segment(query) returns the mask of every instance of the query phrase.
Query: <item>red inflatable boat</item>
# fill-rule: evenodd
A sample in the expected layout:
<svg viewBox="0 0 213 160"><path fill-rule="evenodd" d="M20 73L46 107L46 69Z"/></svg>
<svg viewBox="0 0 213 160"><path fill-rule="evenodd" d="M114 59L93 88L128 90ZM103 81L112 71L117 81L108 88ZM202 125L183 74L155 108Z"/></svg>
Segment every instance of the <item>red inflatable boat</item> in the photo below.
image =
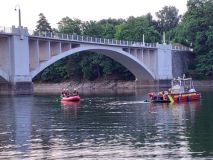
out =
<svg viewBox="0 0 213 160"><path fill-rule="evenodd" d="M74 95L76 96L63 97L62 96L61 101L80 101L80 96L78 95Z"/></svg>

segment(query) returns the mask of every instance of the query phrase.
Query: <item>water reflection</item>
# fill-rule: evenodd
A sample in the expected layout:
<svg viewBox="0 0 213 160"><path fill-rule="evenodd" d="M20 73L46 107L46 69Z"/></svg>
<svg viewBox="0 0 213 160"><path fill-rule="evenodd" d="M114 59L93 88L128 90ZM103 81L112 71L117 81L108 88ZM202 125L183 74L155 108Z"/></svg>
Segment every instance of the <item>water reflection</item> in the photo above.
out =
<svg viewBox="0 0 213 160"><path fill-rule="evenodd" d="M62 101L61 104L62 109L63 109L65 114L68 116L72 116L77 117L80 107L80 101Z"/></svg>
<svg viewBox="0 0 213 160"><path fill-rule="evenodd" d="M0 122L0 159L7 159L42 159L71 159L122 159L151 158L163 159L186 158L192 158L201 156L210 157L213 149L212 143L213 131L212 120L213 108L208 106L208 102L203 103L197 102L174 104L159 104L147 103L143 102L145 95L138 92L133 94L128 93L122 94L96 96L92 95L82 96L80 103L61 103L56 101L57 97L53 96L4 97L0 97L0 115L2 119Z"/></svg>
<svg viewBox="0 0 213 160"><path fill-rule="evenodd" d="M7 156L11 156L15 155L19 153L26 153L30 146L31 132L32 131L31 124L31 116L29 116L31 113L32 105L32 101L31 97L27 97L23 96L24 97L5 97L1 98L1 102L0 106L1 106L0 114L1 118L0 129L1 151L1 155Z"/></svg>
<svg viewBox="0 0 213 160"><path fill-rule="evenodd" d="M29 141L31 137L31 129L32 131L31 124L31 116L28 116L31 114L32 106L32 97L17 97L19 98L13 97L12 100L12 105L14 106L15 112L15 143L18 148L21 152L23 152L27 151L28 148L30 143L29 142Z"/></svg>
<svg viewBox="0 0 213 160"><path fill-rule="evenodd" d="M188 132L189 128L188 127L195 123L195 112L199 110L200 104L199 102L189 102L191 103L169 104L155 104L151 103L149 108L150 115L151 113L154 118L153 124L154 128L151 132L151 136L149 135L146 139L148 146L153 152L159 154L163 153L170 157L183 158L189 158L192 156L188 154L191 152L191 151L188 139L190 138ZM155 131L153 135L153 130Z"/></svg>

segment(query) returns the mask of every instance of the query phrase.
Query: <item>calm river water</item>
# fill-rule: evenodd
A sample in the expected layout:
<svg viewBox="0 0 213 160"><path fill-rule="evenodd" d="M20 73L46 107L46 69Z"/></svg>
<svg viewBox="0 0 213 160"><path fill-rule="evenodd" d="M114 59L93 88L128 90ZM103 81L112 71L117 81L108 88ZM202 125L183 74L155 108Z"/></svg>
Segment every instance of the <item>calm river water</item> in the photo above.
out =
<svg viewBox="0 0 213 160"><path fill-rule="evenodd" d="M143 100L147 98L146 91L138 91L126 93L115 92L107 93L98 93L82 94L80 103L75 103L61 104L58 100L58 95L14 96L16 97L0 96L0 159L102 159L176 159L209 159L213 158L213 91L202 91L202 101L197 102L174 104L156 104L144 103Z"/></svg>

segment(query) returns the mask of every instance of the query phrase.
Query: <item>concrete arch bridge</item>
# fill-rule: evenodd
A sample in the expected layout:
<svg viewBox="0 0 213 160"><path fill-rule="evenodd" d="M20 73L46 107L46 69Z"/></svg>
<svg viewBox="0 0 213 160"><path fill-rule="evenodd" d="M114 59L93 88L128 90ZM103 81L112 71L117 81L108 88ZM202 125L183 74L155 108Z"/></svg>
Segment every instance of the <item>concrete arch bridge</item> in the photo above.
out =
<svg viewBox="0 0 213 160"><path fill-rule="evenodd" d="M28 94L32 93L33 86L32 85L32 79L39 73L47 67L59 60L67 56L84 51L90 51L108 56L109 57L120 63L133 73L138 81L143 81L145 82L159 80L166 80L171 79L177 74L174 68L174 54L189 52L189 48L181 46L173 46L169 44L148 43L99 38L75 35L71 35L55 33L41 33L31 32L26 28L21 27L17 28L13 26L12 28L0 27L0 57L1 55L0 64L0 80L9 83L6 87L1 87L1 91L6 90L14 94Z"/></svg>

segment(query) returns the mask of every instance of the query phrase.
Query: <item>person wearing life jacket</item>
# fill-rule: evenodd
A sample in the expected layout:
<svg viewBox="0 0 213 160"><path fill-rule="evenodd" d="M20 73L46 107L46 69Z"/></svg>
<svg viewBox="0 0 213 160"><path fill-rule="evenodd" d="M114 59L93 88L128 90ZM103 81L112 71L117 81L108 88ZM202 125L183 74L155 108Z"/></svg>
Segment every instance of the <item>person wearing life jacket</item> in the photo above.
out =
<svg viewBox="0 0 213 160"><path fill-rule="evenodd" d="M158 95L162 97L164 93L164 91L160 91L159 93L160 94Z"/></svg>
<svg viewBox="0 0 213 160"><path fill-rule="evenodd" d="M66 90L64 88L63 91L61 93L61 97L66 97Z"/></svg>
<svg viewBox="0 0 213 160"><path fill-rule="evenodd" d="M61 97L69 97L70 94L69 93L68 89L63 89L62 94L61 92Z"/></svg>
<svg viewBox="0 0 213 160"><path fill-rule="evenodd" d="M156 96L157 95L153 92L147 94L150 96L151 100L155 100L154 99Z"/></svg>
<svg viewBox="0 0 213 160"><path fill-rule="evenodd" d="M163 100L168 100L168 92L167 91L163 91Z"/></svg>
<svg viewBox="0 0 213 160"><path fill-rule="evenodd" d="M74 90L72 94L74 96L80 95L79 94L76 88L74 88Z"/></svg>

